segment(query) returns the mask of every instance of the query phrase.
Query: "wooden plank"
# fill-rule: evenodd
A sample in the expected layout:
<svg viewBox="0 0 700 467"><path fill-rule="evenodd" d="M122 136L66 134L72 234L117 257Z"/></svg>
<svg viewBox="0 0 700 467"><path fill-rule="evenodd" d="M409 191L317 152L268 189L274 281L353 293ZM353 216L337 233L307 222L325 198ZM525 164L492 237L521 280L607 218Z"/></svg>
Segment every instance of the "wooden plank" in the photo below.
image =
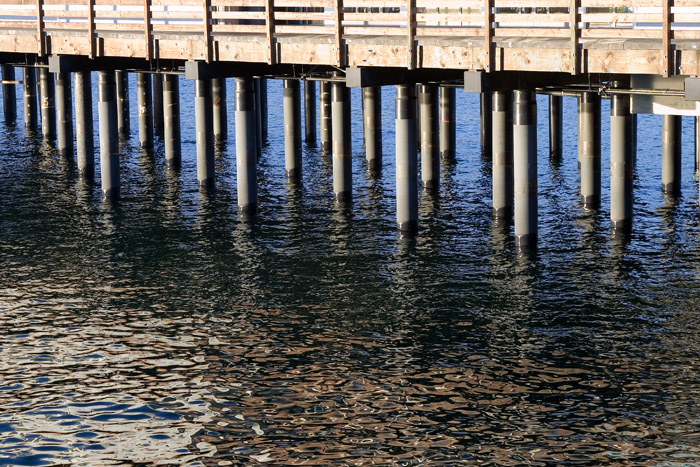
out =
<svg viewBox="0 0 700 467"><path fill-rule="evenodd" d="M416 32L416 0L407 0L406 9L407 16L406 19L407 61L406 67L410 70L415 68L416 64L417 46L415 38Z"/></svg>
<svg viewBox="0 0 700 467"><path fill-rule="evenodd" d="M570 36L570 30L566 28L498 28L494 30L494 37L524 37L553 38L565 38Z"/></svg>
<svg viewBox="0 0 700 467"><path fill-rule="evenodd" d="M443 13L416 13L416 21L419 23L438 23L449 24L472 23L480 23L483 19L482 14ZM376 21L380 21L380 20L372 18Z"/></svg>
<svg viewBox="0 0 700 467"><path fill-rule="evenodd" d="M275 0L274 4L277 9L281 7L286 8L334 8L335 4L334 0Z"/></svg>
<svg viewBox="0 0 700 467"><path fill-rule="evenodd" d="M598 22L603 23L623 23L646 22L648 23L655 22L661 23L662 19L661 14L645 13L593 13L587 12L580 17L583 23L594 23Z"/></svg>
<svg viewBox="0 0 700 467"><path fill-rule="evenodd" d="M405 13L374 13L370 14L364 13L354 13L346 12L344 15L344 21L351 22L361 22L370 24L373 23L401 23L405 21Z"/></svg>
<svg viewBox="0 0 700 467"><path fill-rule="evenodd" d="M493 70L494 58L493 35L494 37L493 20L493 8L494 0L484 0L484 26L483 30L484 38L484 52L485 62L484 64L486 72L490 72Z"/></svg>
<svg viewBox="0 0 700 467"><path fill-rule="evenodd" d="M417 10L430 8L434 9L438 8L441 10L455 10L475 14L481 13L482 3L480 0L461 1L457 0L417 0L416 5Z"/></svg>
<svg viewBox="0 0 700 467"><path fill-rule="evenodd" d="M253 20L264 21L266 17L265 12L247 11L230 11L225 12L212 12L212 19L217 20Z"/></svg>
<svg viewBox="0 0 700 467"><path fill-rule="evenodd" d="M275 36L275 21L274 0L266 0L265 7L265 31L266 35L267 59L267 64L273 64L277 63Z"/></svg>
<svg viewBox="0 0 700 467"><path fill-rule="evenodd" d="M345 36L406 36L406 28L402 27L369 26L344 26Z"/></svg>
<svg viewBox="0 0 700 467"><path fill-rule="evenodd" d="M498 9L505 8L568 8L570 4L569 0L529 0L525 1L519 0L496 0L494 3L494 7ZM624 0L629 4L629 0Z"/></svg>
<svg viewBox="0 0 700 467"><path fill-rule="evenodd" d="M295 25L283 25L275 24L275 32L281 34L315 35L322 35L335 36L336 27L334 26L301 25L303 24ZM345 35L348 36L348 27L345 27Z"/></svg>
<svg viewBox="0 0 700 467"><path fill-rule="evenodd" d="M562 23L568 22L570 19L570 13L557 13L543 14L539 13L523 14L501 13L496 13L493 20L497 23L536 23L540 24L557 22Z"/></svg>
<svg viewBox="0 0 700 467"><path fill-rule="evenodd" d="M581 15L580 9L582 0L571 0L570 5L570 18L569 22L570 26L570 36L571 38L570 57L571 62L569 67L571 74L577 75L580 71L580 47L579 42L581 34L580 26L579 26Z"/></svg>
<svg viewBox="0 0 700 467"><path fill-rule="evenodd" d="M259 34L265 36L266 36L267 32L266 25L258 25L234 24L230 25L214 24L212 27L212 32L217 33Z"/></svg>
<svg viewBox="0 0 700 467"><path fill-rule="evenodd" d="M673 18L671 8L672 8L673 0L667 0L663 2L662 11L663 11L662 36L662 42L663 40L662 51L663 75L666 77L673 75L672 44L671 42L672 38L672 33L671 26L673 22Z"/></svg>
<svg viewBox="0 0 700 467"><path fill-rule="evenodd" d="M612 28L592 28L581 31L581 37L586 38L609 39L662 39L662 35L663 31L660 29L634 29Z"/></svg>
<svg viewBox="0 0 700 467"><path fill-rule="evenodd" d="M204 18L203 31L205 56L205 60L208 64L212 58L212 37L211 33L212 29L211 10L211 0L203 0L203 20Z"/></svg>
<svg viewBox="0 0 700 467"><path fill-rule="evenodd" d="M483 30L482 28L456 27L423 26L418 25L416 29L416 37L433 36L440 36L460 38L471 37L476 37L481 38Z"/></svg>
<svg viewBox="0 0 700 467"><path fill-rule="evenodd" d="M152 35L151 12L151 0L144 0L143 4L144 12L144 19L143 24L145 39L145 48L146 52L145 57L146 60L151 60L153 52Z"/></svg>
<svg viewBox="0 0 700 467"><path fill-rule="evenodd" d="M369 0L345 0L343 3L344 8L378 8L382 9L391 8L404 8L406 4L405 0L379 0L375 1Z"/></svg>
<svg viewBox="0 0 700 467"><path fill-rule="evenodd" d="M43 0L36 0L36 4L37 22L36 20L37 32L38 50L37 52L39 56L45 55L45 41L43 13Z"/></svg>
<svg viewBox="0 0 700 467"><path fill-rule="evenodd" d="M318 12L293 12L275 11L275 21L333 21L334 15L330 12L326 13ZM345 20L351 20L350 16L355 16L345 12Z"/></svg>
<svg viewBox="0 0 700 467"><path fill-rule="evenodd" d="M341 67L343 66L344 49L343 48L343 7L344 9L343 0L335 0L334 11L335 16L334 20L335 24L334 36L334 40L336 56L335 65Z"/></svg>
<svg viewBox="0 0 700 467"><path fill-rule="evenodd" d="M661 7L664 0L588 0L581 0L581 6L584 8L621 8L634 6L635 7Z"/></svg>

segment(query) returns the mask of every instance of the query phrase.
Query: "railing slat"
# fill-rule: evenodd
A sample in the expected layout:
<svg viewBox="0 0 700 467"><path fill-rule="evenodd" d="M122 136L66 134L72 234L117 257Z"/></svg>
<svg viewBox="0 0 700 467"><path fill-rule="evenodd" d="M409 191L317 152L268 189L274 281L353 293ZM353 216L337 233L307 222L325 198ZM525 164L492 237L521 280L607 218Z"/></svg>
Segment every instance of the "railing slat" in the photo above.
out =
<svg viewBox="0 0 700 467"><path fill-rule="evenodd" d="M493 25L493 0L484 0L484 52L486 57L485 70L488 72L492 71L494 63L494 55L493 38L494 34Z"/></svg>
<svg viewBox="0 0 700 467"><path fill-rule="evenodd" d="M203 10L204 18L204 29L203 33L204 35L205 57L205 62L209 63L212 58L212 39L211 0L204 0Z"/></svg>
<svg viewBox="0 0 700 467"><path fill-rule="evenodd" d="M575 75L580 72L579 67L579 46L581 31L579 27L579 23L581 18L580 8L581 0L571 0L570 9L571 52L571 74Z"/></svg>
<svg viewBox="0 0 700 467"><path fill-rule="evenodd" d="M416 0L407 0L407 8L406 6L407 16L407 67L409 70L415 68L416 60L416 50L417 46L415 38L416 30Z"/></svg>
<svg viewBox="0 0 700 467"><path fill-rule="evenodd" d="M144 0L144 30L146 45L146 60L151 60L153 52L152 43L152 35L151 12L151 0Z"/></svg>
<svg viewBox="0 0 700 467"><path fill-rule="evenodd" d="M335 23L335 38L336 60L336 66L342 67L344 54L343 45L342 38L343 40L343 0L335 0L335 11L334 9L335 17L334 19Z"/></svg>
<svg viewBox="0 0 700 467"><path fill-rule="evenodd" d="M89 49L89 58L93 59L96 55L96 40L95 33L94 10L94 0L88 0L88 27Z"/></svg>
<svg viewBox="0 0 700 467"><path fill-rule="evenodd" d="M267 60L268 64L275 64L277 59L276 54L276 47L274 35L275 31L274 0L266 0L265 7L265 17L267 48Z"/></svg>
<svg viewBox="0 0 700 467"><path fill-rule="evenodd" d="M41 56L45 55L44 25L43 12L43 0L37 0L36 4L37 12L37 25L38 47L38 55Z"/></svg>
<svg viewBox="0 0 700 467"><path fill-rule="evenodd" d="M667 0L663 2L662 10L663 8L662 39L663 42L662 49L663 76L667 77L674 74L672 67L674 67L672 52L672 42L671 44L672 34L671 25L673 21L672 13L671 9L673 4L673 0Z"/></svg>

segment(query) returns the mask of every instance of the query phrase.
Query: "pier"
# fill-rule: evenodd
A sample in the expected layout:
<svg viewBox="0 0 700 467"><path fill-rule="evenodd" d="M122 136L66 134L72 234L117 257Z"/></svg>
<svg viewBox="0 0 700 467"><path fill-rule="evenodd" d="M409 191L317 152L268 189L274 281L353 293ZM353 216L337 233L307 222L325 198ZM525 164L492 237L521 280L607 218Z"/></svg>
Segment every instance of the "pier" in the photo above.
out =
<svg viewBox="0 0 700 467"><path fill-rule="evenodd" d="M284 106L284 174L294 184L302 172L302 143L317 147L332 160L333 196L338 204L352 203L353 183L350 123L352 105L362 106L366 170L381 177L383 157L396 157L396 218L398 231L409 236L418 232L418 191L440 192L439 161L455 157L455 91L480 93L481 156L492 163L493 222L513 225L515 244L524 249L536 247L538 235L537 148L546 144L551 158L573 157L562 153L562 96L578 99L578 153L581 209L609 211L612 231L627 232L632 228L633 178L638 114L663 114L660 190L672 196L678 193L681 176L680 128L682 116L700 118L700 7L689 0L612 0L555 0L548 2L512 0L406 0L377 3L367 0L140 0L39 0L35 2L4 0L0 20L0 58L5 122L17 121L16 86L22 84L25 128L55 145L62 157L76 159L79 176L91 181L98 166L104 199L111 202L120 198L119 136L130 133L129 105L137 105L139 145L152 152L155 137L163 141L167 168L177 170L181 162L180 98L192 99L195 107L197 179L201 191L216 190L215 153L235 127L238 206L241 215L256 216L258 200L257 164L267 133L267 105ZM382 154L382 128L381 107L395 105L395 155ZM610 167L601 167L601 117L601 99L610 99ZM537 94L549 96L549 141L537 141ZM283 102L267 102L267 79L283 79ZM97 82L99 134L93 136L91 83ZM601 176L610 173L610 206L601 206ZM137 102L129 102L127 75L136 73ZM193 80L194 96L182 96L179 90L180 80ZM396 86L395 103L381 98L384 86ZM362 100L351 103L349 88L362 88ZM235 116L226 115L226 99L234 99ZM235 80L233 96L226 93L226 79Z"/></svg>

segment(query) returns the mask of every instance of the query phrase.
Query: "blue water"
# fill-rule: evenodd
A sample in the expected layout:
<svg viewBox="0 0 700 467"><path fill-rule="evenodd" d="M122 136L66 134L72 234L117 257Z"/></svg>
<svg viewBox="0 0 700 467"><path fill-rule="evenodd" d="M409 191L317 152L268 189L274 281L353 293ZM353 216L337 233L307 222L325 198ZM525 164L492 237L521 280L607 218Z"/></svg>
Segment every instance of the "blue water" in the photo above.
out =
<svg viewBox="0 0 700 467"><path fill-rule="evenodd" d="M85 184L41 137L25 135L20 108L16 128L0 123L0 449L0 465L255 465L369 465L700 465L700 391L697 316L700 307L698 189L693 170L692 120L684 119L682 188L676 199L661 194L661 117L640 115L633 229L628 239L611 234L609 216L609 104L603 101L603 195L599 211L583 211L579 201L575 99L564 98L564 155L561 163L549 163L546 97L538 97L539 244L536 252L518 253L509 228L491 221L490 165L479 153L478 96L457 92L457 161L442 163L439 194L420 194L419 236L410 240L396 233L392 88L383 89L384 169L379 178L366 173L362 145L360 94L353 90L353 203L345 208L333 202L330 158L307 146L304 150L302 185L287 184L284 175L281 81L269 80L269 139L259 163L259 215L253 222L238 217L233 109L229 101L229 137L216 161L216 191L206 194L197 188L191 83L182 81L183 163L180 173L166 170L160 140L151 154L138 149L135 82L131 76L132 134L122 142L122 201L103 204L99 184Z"/></svg>

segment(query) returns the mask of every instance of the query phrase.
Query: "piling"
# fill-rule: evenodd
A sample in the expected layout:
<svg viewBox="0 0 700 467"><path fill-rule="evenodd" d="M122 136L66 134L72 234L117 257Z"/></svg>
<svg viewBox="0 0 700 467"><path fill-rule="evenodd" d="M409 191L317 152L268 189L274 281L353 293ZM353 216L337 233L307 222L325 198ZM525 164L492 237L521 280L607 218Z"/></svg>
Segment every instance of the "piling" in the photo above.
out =
<svg viewBox="0 0 700 467"><path fill-rule="evenodd" d="M513 204L513 130L512 107L512 92L499 90L492 92L492 202L494 219L499 222L508 222L512 218Z"/></svg>
<svg viewBox="0 0 700 467"><path fill-rule="evenodd" d="M153 144L153 129L152 106L152 99L151 76L147 73L137 73L137 97L138 113L139 135L139 143L142 148L152 148Z"/></svg>
<svg viewBox="0 0 700 467"><path fill-rule="evenodd" d="M257 210L257 192L256 161L257 157L255 145L256 134L255 109L254 103L255 97L255 86L252 78L235 78L235 120L236 142L237 186L239 212L248 215L254 215Z"/></svg>
<svg viewBox="0 0 700 467"><path fill-rule="evenodd" d="M455 120L456 116L455 89L451 87L443 86L440 89L440 156L445 159L452 159L455 157L456 135L456 125Z"/></svg>
<svg viewBox="0 0 700 467"><path fill-rule="evenodd" d="M120 168L118 148L118 135L115 76L113 72L99 71L98 76L98 103L100 150L101 178L103 199L108 200L118 199L120 190Z"/></svg>
<svg viewBox="0 0 700 467"><path fill-rule="evenodd" d="M382 125L381 112L382 108L381 101L381 87L367 87L362 89L363 127L363 131L365 147L365 154L368 171L377 172L381 171L382 161Z"/></svg>
<svg viewBox="0 0 700 467"><path fill-rule="evenodd" d="M538 208L537 193L537 149L534 126L535 121L533 112L536 108L536 104L532 105L536 95L530 90L523 89L513 91L513 158L514 180L514 219L515 243L518 248L524 249L536 246L537 238L537 212Z"/></svg>
<svg viewBox="0 0 700 467"><path fill-rule="evenodd" d="M434 84L419 84L419 113L421 133L421 175L423 188L427 190L437 190L439 186L439 129L438 120L439 116L438 107L438 87Z"/></svg>
<svg viewBox="0 0 700 467"><path fill-rule="evenodd" d="M562 143L563 121L563 115L562 96L549 95L549 147L550 159L553 161L559 161L562 156Z"/></svg>
<svg viewBox="0 0 700 467"><path fill-rule="evenodd" d="M669 194L676 194L680 192L681 169L681 116L671 115L662 115L662 192Z"/></svg>
<svg viewBox="0 0 700 467"><path fill-rule="evenodd" d="M398 228L400 232L413 233L417 231L418 225L418 198L416 128L416 97L414 85L398 85L396 89L395 114L396 154L396 211Z"/></svg>
<svg viewBox="0 0 700 467"><path fill-rule="evenodd" d="M225 141L227 138L227 129L228 125L227 120L226 91L226 80L223 78L212 79L212 94L213 116L213 128L214 140L217 142Z"/></svg>
<svg viewBox="0 0 700 467"><path fill-rule="evenodd" d="M75 88L75 122L77 165L78 173L80 178L90 180L94 179L94 146L93 123L91 72L74 72Z"/></svg>
<svg viewBox="0 0 700 467"><path fill-rule="evenodd" d="M181 138L180 115L179 90L179 76L175 74L163 74L163 95L164 131L163 135L165 154L166 167L173 169L179 169L181 162Z"/></svg>
<svg viewBox="0 0 700 467"><path fill-rule="evenodd" d="M267 82L267 77L260 77L256 79L256 85L258 97L257 98L260 110L259 115L260 131L260 140L263 145L267 142L268 136L268 105Z"/></svg>
<svg viewBox="0 0 700 467"><path fill-rule="evenodd" d="M332 150L332 124L331 101L331 83L328 81L321 81L320 88L320 102L319 106L320 126L320 140L321 150L323 154L331 154Z"/></svg>
<svg viewBox="0 0 700 467"><path fill-rule="evenodd" d="M600 206L601 184L601 143L600 98L596 92L582 92L581 97L579 112L581 118L579 140L579 145L581 149L581 201L584 209L595 209Z"/></svg>
<svg viewBox="0 0 700 467"><path fill-rule="evenodd" d="M128 135L130 132L129 92L128 75L127 71L118 70L115 73L116 89L118 130L121 135Z"/></svg>
<svg viewBox="0 0 700 467"><path fill-rule="evenodd" d="M162 75L157 73L152 76L152 87L153 109L153 122L154 134L160 138L162 138L164 134L164 123L163 100L163 88Z"/></svg>
<svg viewBox="0 0 700 467"><path fill-rule="evenodd" d="M53 73L49 73L48 66L39 68L41 100L41 124L43 137L50 140L55 138L56 134L56 119L55 96L55 86Z"/></svg>
<svg viewBox="0 0 700 467"><path fill-rule="evenodd" d="M300 84L298 80L292 79L285 79L283 83L283 102L284 124L285 158L285 172L288 179L299 179L301 175L302 154L301 149L301 119L300 96Z"/></svg>
<svg viewBox="0 0 700 467"><path fill-rule="evenodd" d="M351 140L350 92L345 82L332 82L331 92L332 136L332 157L334 194L336 201L341 202L350 201L352 197L352 173Z"/></svg>
<svg viewBox="0 0 700 467"><path fill-rule="evenodd" d="M307 146L312 147L316 146L316 142L317 134L316 129L317 125L316 120L316 81L306 80L304 82L304 107L305 129L305 141Z"/></svg>
<svg viewBox="0 0 700 467"><path fill-rule="evenodd" d="M492 153L492 123L491 119L492 115L492 100L490 92L481 92L480 96L481 111L480 114L481 148L482 158L486 160L490 160Z"/></svg>
<svg viewBox="0 0 700 467"><path fill-rule="evenodd" d="M213 114L211 110L211 80L207 79L197 79L195 82L195 115L196 137L197 171L198 185L203 188L213 188L215 179L214 166L215 163L212 127Z"/></svg>
<svg viewBox="0 0 700 467"><path fill-rule="evenodd" d="M72 92L71 77L69 72L60 72L55 74L56 109L57 131L57 148L61 156L72 159L73 155L73 123L72 100Z"/></svg>
<svg viewBox="0 0 700 467"><path fill-rule="evenodd" d="M633 161L631 139L631 133L632 129L630 109L630 95L615 94L611 96L610 115L610 207L611 225L614 230L627 231L631 227L633 199Z"/></svg>
<svg viewBox="0 0 700 467"><path fill-rule="evenodd" d="M254 93L255 123L256 145L256 152L258 160L262 154L262 150L265 138L263 136L265 132L262 122L267 120L267 110L266 105L263 107L263 101L266 101L266 83L262 78L257 77L254 81ZM264 85L265 89L263 90Z"/></svg>
<svg viewBox="0 0 700 467"><path fill-rule="evenodd" d="M22 69L23 73L23 90L24 112L24 120L26 128L31 131L36 131L38 125L36 80L35 69L31 66L26 66Z"/></svg>
<svg viewBox="0 0 700 467"><path fill-rule="evenodd" d="M16 93L15 84L10 82L15 80L15 70L13 66L8 64L1 64L2 74L2 78L4 82L2 86L3 96L3 107L5 124L10 126L15 124L17 115L16 102Z"/></svg>

